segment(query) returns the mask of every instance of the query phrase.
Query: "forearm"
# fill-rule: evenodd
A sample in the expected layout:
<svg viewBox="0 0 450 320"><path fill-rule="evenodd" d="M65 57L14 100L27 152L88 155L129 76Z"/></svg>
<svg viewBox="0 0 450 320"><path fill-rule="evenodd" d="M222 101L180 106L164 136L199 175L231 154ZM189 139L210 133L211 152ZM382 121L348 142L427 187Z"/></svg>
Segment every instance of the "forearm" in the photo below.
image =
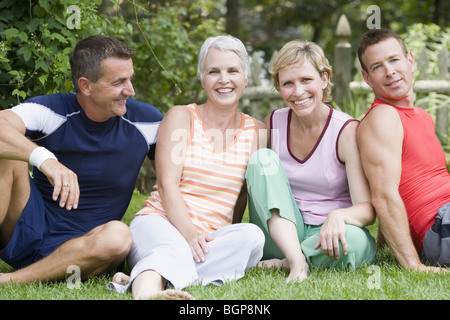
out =
<svg viewBox="0 0 450 320"><path fill-rule="evenodd" d="M365 227L374 223L376 218L374 208L370 202L362 202L354 205L350 207L344 209L340 209L332 211L342 215L342 218L346 224L350 224L361 228Z"/></svg>
<svg viewBox="0 0 450 320"><path fill-rule="evenodd" d="M0 131L0 156L2 159L17 160L28 162L30 153L38 146L29 140L20 132L15 128L6 120L0 118L0 127L2 128Z"/></svg>
<svg viewBox="0 0 450 320"><path fill-rule="evenodd" d="M375 198L373 201L379 220L381 230L385 240L402 266L406 268L416 268L421 263L419 257L412 241L406 211L402 200L399 195L394 197L392 196L379 199Z"/></svg>
<svg viewBox="0 0 450 320"><path fill-rule="evenodd" d="M185 202L180 191L178 187L173 187L167 186L163 183L159 182L158 186L158 190L162 200L163 205L168 219L183 236L187 240L191 234L198 232L191 220L187 211L186 207Z"/></svg>

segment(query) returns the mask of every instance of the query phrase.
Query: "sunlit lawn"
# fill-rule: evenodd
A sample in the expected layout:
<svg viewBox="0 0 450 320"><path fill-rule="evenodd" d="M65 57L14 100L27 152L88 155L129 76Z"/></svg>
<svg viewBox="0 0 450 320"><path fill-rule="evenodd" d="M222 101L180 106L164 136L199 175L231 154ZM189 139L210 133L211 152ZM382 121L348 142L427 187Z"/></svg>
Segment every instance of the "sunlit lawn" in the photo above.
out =
<svg viewBox="0 0 450 320"><path fill-rule="evenodd" d="M329 300L353 300L357 299L370 300L427 300L450 300L450 285L449 274L430 274L408 271L399 266L388 248L384 248L378 252L378 262L372 266L364 266L356 270L343 271L320 269L313 269L307 279L301 283L291 284L286 284L285 279L287 275L286 270L276 269L264 269L252 268L243 279L220 286L192 286L185 289L198 300L296 300L300 299ZM29 300L122 300L133 299L131 294L119 294L107 289L107 284L111 279L111 274L91 278L91 279L80 284L79 289L70 282L23 284L8 284L0 287L0 300L12 299ZM139 210L145 196L136 193L123 220L128 223L135 212ZM0 272L7 272L12 270L9 266L0 261ZM376 237L376 225L369 229Z"/></svg>

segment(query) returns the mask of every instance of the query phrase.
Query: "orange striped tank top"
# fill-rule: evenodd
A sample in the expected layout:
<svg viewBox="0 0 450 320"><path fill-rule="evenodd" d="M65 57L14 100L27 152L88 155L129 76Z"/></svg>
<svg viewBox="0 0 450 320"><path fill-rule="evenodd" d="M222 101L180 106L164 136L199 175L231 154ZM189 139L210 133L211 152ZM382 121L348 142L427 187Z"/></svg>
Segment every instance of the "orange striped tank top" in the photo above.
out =
<svg viewBox="0 0 450 320"><path fill-rule="evenodd" d="M200 232L209 233L232 223L233 213L237 199L244 182L244 176L250 156L256 145L256 139L257 123L255 119L247 115L241 113L241 126L233 142L229 143L223 151L217 152L210 139L220 133L213 130L206 131L202 121L196 103L185 106L191 113L191 130L186 152L184 166L179 187L186 204L187 211L193 223ZM167 218L159 193L155 190L144 203L144 208L136 214L159 214Z"/></svg>

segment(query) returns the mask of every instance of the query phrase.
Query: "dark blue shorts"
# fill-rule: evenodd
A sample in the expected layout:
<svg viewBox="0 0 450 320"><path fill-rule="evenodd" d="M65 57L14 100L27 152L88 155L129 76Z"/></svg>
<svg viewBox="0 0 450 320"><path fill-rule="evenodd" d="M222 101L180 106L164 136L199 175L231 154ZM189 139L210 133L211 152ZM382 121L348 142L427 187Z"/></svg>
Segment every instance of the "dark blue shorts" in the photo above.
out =
<svg viewBox="0 0 450 320"><path fill-rule="evenodd" d="M21 216L16 225L11 239L7 245L0 252L0 259L17 269L25 267L43 258L51 253L62 244L68 240L85 234L86 230L81 230L79 226L74 222L54 213L46 207L43 197L36 187L31 178L30 183L30 196Z"/></svg>

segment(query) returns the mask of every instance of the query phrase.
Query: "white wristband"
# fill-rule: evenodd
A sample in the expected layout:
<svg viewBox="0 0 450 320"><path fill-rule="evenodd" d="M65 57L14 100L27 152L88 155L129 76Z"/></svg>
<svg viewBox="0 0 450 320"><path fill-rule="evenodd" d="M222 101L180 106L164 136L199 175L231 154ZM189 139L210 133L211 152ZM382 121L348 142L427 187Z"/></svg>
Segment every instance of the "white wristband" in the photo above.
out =
<svg viewBox="0 0 450 320"><path fill-rule="evenodd" d="M40 171L40 166L41 166L43 162L49 159L53 159L57 160L56 156L51 152L47 149L43 147L36 147L31 153L29 159L29 163L34 166L38 168Z"/></svg>

